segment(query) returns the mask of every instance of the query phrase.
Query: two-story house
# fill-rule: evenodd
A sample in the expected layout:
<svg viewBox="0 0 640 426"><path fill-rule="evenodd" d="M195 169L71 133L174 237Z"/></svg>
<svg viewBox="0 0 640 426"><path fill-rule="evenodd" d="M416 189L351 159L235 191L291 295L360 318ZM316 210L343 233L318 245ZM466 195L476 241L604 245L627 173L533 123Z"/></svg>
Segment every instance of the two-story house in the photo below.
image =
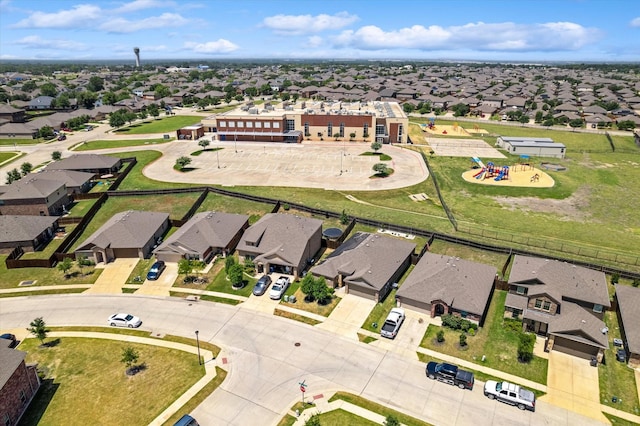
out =
<svg viewBox="0 0 640 426"><path fill-rule="evenodd" d="M5 215L26 215L57 216L62 215L65 206L70 203L70 199L68 195L65 183L60 181L44 179L35 176L33 177L26 177L14 182L6 187L4 193L0 194L0 214Z"/></svg>
<svg viewBox="0 0 640 426"><path fill-rule="evenodd" d="M505 304L505 316L522 319L524 329L547 337L545 351L556 350L580 357L590 359L594 357L601 363L604 355L604 350L608 348L607 329L603 319L605 309L610 307L610 302L605 273L563 262L541 258L517 255L514 259L509 278L509 291Z"/></svg>

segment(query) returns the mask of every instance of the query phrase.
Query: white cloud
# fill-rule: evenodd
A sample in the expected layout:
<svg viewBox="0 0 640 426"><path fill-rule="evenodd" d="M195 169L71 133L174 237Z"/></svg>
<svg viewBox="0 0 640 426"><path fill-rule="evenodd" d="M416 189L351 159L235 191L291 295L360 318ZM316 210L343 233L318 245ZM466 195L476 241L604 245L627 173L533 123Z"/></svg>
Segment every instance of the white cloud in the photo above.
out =
<svg viewBox="0 0 640 426"><path fill-rule="evenodd" d="M333 15L321 14L316 16L308 15L285 15L281 14L265 18L263 21L263 26L281 34L301 34L316 33L328 30L335 30L343 28L355 22L359 19L357 15L352 15L346 12L340 12Z"/></svg>
<svg viewBox="0 0 640 426"><path fill-rule="evenodd" d="M196 53L218 54L219 53L229 53L239 49L239 46L225 39L218 39L220 40L207 42L206 43L186 42L184 43L184 47L191 50Z"/></svg>
<svg viewBox="0 0 640 426"><path fill-rule="evenodd" d="M128 13L141 10L153 8L157 8L176 7L176 3L174 1L156 0L133 0L132 2L126 3L119 7L114 10L115 13Z"/></svg>
<svg viewBox="0 0 640 426"><path fill-rule="evenodd" d="M473 49L483 51L519 51L530 50L547 51L556 50L561 51L578 49L595 41L601 36L597 29L586 28L572 22L556 22L540 24L521 25L509 22L503 23L488 23L479 22L458 26L445 27L435 26L426 27L419 25L386 32L377 26L364 26L355 31L351 30L345 31L331 39L336 46L370 50L406 48L412 49L429 50Z"/></svg>
<svg viewBox="0 0 640 426"><path fill-rule="evenodd" d="M640 17L635 17L630 23L631 26L634 27L640 27Z"/></svg>
<svg viewBox="0 0 640 426"><path fill-rule="evenodd" d="M317 48L322 46L324 42L323 38L319 36L312 36L307 39L306 47L313 48Z"/></svg>
<svg viewBox="0 0 640 426"><path fill-rule="evenodd" d="M139 49L141 49L141 52L154 52L165 51L167 50L167 46L165 45L157 45L153 46L143 46Z"/></svg>
<svg viewBox="0 0 640 426"><path fill-rule="evenodd" d="M102 17L103 11L97 6L88 4L74 5L72 9L52 13L38 12L32 13L29 17L18 22L12 27L19 28L68 28L89 27L96 21Z"/></svg>
<svg viewBox="0 0 640 426"><path fill-rule="evenodd" d="M40 36L33 35L22 38L14 43L31 49L43 49L66 50L87 50L87 46L85 44L69 40L59 39L42 39Z"/></svg>
<svg viewBox="0 0 640 426"><path fill-rule="evenodd" d="M99 27L99 29L112 33L130 33L142 30L158 28L162 28L182 26L189 22L187 19L178 14L168 13L163 13L162 15L155 17L150 17L134 21L123 18L115 18L103 23Z"/></svg>

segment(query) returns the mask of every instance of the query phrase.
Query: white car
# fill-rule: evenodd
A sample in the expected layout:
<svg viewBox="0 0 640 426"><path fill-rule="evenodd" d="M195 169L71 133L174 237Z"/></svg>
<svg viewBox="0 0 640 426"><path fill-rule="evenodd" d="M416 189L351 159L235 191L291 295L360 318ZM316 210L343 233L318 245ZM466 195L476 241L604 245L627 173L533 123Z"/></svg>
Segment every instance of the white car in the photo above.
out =
<svg viewBox="0 0 640 426"><path fill-rule="evenodd" d="M281 299L284 294L290 285L290 281L288 277L282 276L277 279L275 283L273 284L269 293L269 297L274 300Z"/></svg>
<svg viewBox="0 0 640 426"><path fill-rule="evenodd" d="M130 314L122 313L112 314L108 319L109 326L119 326L124 327L135 328L139 327L142 323L139 317Z"/></svg>

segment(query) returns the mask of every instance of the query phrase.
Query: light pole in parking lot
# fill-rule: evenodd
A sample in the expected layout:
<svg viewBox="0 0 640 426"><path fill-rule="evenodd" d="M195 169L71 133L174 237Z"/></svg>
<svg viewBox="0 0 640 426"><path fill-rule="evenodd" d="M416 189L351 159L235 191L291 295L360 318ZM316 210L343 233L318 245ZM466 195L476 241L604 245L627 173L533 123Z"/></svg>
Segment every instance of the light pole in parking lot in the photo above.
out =
<svg viewBox="0 0 640 426"><path fill-rule="evenodd" d="M220 168L219 157L219 152L220 151L216 150L217 162L217 166L218 170Z"/></svg>
<svg viewBox="0 0 640 426"><path fill-rule="evenodd" d="M195 332L197 342L198 360L199 365L203 364L201 362L200 350L199 341L199 332L197 329Z"/></svg>
<svg viewBox="0 0 640 426"><path fill-rule="evenodd" d="M236 153L238 152L237 149L237 135L234 134L234 148Z"/></svg>

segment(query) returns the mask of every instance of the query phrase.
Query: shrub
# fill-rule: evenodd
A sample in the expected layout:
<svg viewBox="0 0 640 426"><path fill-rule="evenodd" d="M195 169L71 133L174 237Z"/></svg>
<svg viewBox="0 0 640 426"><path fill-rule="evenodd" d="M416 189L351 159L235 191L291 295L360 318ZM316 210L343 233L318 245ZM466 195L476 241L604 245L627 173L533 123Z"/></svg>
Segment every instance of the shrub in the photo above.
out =
<svg viewBox="0 0 640 426"><path fill-rule="evenodd" d="M620 275L617 273L613 273L611 277L611 284L617 284L619 281Z"/></svg>
<svg viewBox="0 0 640 426"><path fill-rule="evenodd" d="M441 343L445 341L444 331L443 330L439 330L436 335L436 339L438 343Z"/></svg>
<svg viewBox="0 0 640 426"><path fill-rule="evenodd" d="M235 258L232 256L227 256L225 259L225 273L229 274L228 273L231 267L232 266L236 263Z"/></svg>
<svg viewBox="0 0 640 426"><path fill-rule="evenodd" d="M401 423L400 422L394 415L390 414L389 414L383 423L384 426L400 426Z"/></svg>
<svg viewBox="0 0 640 426"><path fill-rule="evenodd" d="M638 278L637 278L633 280L632 285L634 287L639 287L640 285L640 279Z"/></svg>
<svg viewBox="0 0 640 426"><path fill-rule="evenodd" d="M510 330L516 332L520 332L522 329L522 322L514 319L507 318L503 320L503 325L506 330Z"/></svg>
<svg viewBox="0 0 640 426"><path fill-rule="evenodd" d="M467 336L465 333L461 333L459 337L459 343L461 347L465 347L467 344Z"/></svg>
<svg viewBox="0 0 640 426"><path fill-rule="evenodd" d="M518 354L518 361L528 363L533 359L533 350L536 338L534 334L530 333L522 333L519 335Z"/></svg>
<svg viewBox="0 0 640 426"><path fill-rule="evenodd" d="M465 332L472 330L476 331L478 327L477 324L461 317L450 314L446 314L441 317L442 321L442 325L451 329L456 330L461 330Z"/></svg>

